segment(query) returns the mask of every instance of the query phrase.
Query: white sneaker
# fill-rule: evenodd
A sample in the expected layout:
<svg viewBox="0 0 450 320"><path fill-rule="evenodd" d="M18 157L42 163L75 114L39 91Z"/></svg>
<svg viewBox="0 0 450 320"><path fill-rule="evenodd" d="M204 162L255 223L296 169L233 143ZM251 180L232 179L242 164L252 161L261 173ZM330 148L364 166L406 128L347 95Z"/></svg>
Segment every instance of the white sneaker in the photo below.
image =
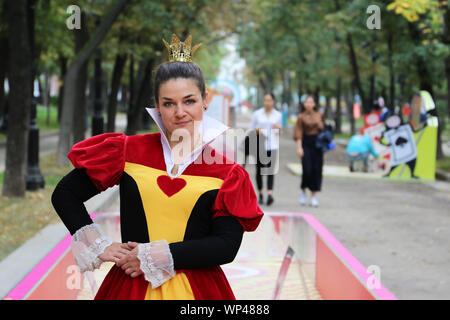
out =
<svg viewBox="0 0 450 320"><path fill-rule="evenodd" d="M300 205L306 205L306 196L305 192L301 191L300 194L299 201Z"/></svg>
<svg viewBox="0 0 450 320"><path fill-rule="evenodd" d="M319 203L315 197L312 197L310 200L310 206L314 207L318 207L319 205Z"/></svg>

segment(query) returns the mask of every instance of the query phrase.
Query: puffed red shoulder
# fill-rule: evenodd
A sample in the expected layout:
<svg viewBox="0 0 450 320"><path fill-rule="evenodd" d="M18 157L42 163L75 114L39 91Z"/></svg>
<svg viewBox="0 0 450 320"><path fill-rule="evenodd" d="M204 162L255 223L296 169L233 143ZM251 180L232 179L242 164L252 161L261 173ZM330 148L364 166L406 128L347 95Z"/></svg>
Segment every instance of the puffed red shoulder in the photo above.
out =
<svg viewBox="0 0 450 320"><path fill-rule="evenodd" d="M68 154L68 157L76 169L85 169L87 174L98 190L103 191L119 183L124 169L125 161L125 144L127 136L122 133L106 133L98 135L92 137L77 143L76 143Z"/></svg>
<svg viewBox="0 0 450 320"><path fill-rule="evenodd" d="M235 164L226 178L218 192L213 208L214 214L213 218L220 216L232 216L238 220L243 227L244 231L254 231L259 224L263 216L263 212L258 205L257 198L250 178L247 172L242 166Z"/></svg>

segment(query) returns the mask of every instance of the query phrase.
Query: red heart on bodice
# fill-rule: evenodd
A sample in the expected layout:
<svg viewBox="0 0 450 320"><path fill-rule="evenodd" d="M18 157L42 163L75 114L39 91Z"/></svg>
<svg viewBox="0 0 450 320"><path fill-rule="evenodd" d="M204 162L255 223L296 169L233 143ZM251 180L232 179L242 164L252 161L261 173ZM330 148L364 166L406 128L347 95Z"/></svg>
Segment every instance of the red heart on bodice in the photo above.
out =
<svg viewBox="0 0 450 320"><path fill-rule="evenodd" d="M170 197L177 193L182 189L184 188L186 184L185 180L181 178L177 178L173 179L166 175L162 175L157 178L157 181L158 185L163 192L169 197Z"/></svg>

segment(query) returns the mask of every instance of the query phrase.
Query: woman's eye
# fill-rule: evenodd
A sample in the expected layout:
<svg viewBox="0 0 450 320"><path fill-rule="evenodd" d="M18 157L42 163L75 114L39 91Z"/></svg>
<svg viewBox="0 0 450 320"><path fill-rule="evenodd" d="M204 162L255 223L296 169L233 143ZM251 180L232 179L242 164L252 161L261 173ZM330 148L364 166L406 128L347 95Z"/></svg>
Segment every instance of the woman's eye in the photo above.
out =
<svg viewBox="0 0 450 320"><path fill-rule="evenodd" d="M163 105L166 107L168 107L172 105L172 102L165 102Z"/></svg>
<svg viewBox="0 0 450 320"><path fill-rule="evenodd" d="M194 104L196 101L192 99L190 99L185 101L187 102L185 103L190 104Z"/></svg>

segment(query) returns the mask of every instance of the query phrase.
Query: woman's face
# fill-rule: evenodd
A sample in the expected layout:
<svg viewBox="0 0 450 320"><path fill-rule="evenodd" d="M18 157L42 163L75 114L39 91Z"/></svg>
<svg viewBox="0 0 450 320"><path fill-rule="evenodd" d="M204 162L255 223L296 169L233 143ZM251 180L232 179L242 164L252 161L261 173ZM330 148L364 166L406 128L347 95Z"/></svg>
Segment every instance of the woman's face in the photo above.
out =
<svg viewBox="0 0 450 320"><path fill-rule="evenodd" d="M264 102L264 106L266 109L270 109L273 108L274 104L274 100L270 94L266 94L264 97L263 104Z"/></svg>
<svg viewBox="0 0 450 320"><path fill-rule="evenodd" d="M201 93L195 81L191 79L178 78L169 80L161 85L159 89L159 101L155 106L158 112L161 114L162 120L170 136L176 129L185 129L189 133L191 138L194 139L194 125L199 125L199 123L203 118L203 107L206 103L207 92L205 99L202 98Z"/></svg>
<svg viewBox="0 0 450 320"><path fill-rule="evenodd" d="M305 106L306 111L313 111L315 106L315 102L313 98L312 97L308 97L305 101L304 104L304 108Z"/></svg>

